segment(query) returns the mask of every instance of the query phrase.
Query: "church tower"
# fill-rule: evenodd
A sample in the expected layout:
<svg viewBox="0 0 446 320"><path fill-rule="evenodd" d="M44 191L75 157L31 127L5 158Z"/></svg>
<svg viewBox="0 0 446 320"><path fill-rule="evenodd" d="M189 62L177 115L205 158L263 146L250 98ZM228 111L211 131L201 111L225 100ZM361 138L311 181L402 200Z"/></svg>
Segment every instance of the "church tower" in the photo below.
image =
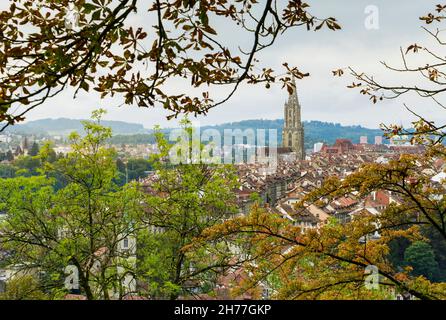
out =
<svg viewBox="0 0 446 320"><path fill-rule="evenodd" d="M284 126L282 136L282 141L283 147L287 147L293 149L291 150L297 154L297 160L305 160L304 137L304 129L303 125L301 121L301 107L298 99L296 83L293 78L293 85L294 89L292 95L291 93L288 99L288 102L285 103L284 112Z"/></svg>

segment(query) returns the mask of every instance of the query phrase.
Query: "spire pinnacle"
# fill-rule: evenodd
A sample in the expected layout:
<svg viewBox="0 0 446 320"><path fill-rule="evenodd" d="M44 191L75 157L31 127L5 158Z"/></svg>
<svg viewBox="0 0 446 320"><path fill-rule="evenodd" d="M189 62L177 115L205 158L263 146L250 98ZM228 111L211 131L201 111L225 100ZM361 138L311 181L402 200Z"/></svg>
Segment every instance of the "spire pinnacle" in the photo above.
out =
<svg viewBox="0 0 446 320"><path fill-rule="evenodd" d="M301 107L298 98L296 80L294 76L292 75L291 83L293 91L289 94L288 101L285 105L285 123L283 131L283 146L291 148L297 155L297 159L301 160L305 160L304 133L304 128L301 121Z"/></svg>
<svg viewBox="0 0 446 320"><path fill-rule="evenodd" d="M289 103L295 102L296 105L299 105L299 101L297 91L297 87L296 80L294 76L292 76L292 82L293 92L294 93L290 94L289 99L288 98Z"/></svg>

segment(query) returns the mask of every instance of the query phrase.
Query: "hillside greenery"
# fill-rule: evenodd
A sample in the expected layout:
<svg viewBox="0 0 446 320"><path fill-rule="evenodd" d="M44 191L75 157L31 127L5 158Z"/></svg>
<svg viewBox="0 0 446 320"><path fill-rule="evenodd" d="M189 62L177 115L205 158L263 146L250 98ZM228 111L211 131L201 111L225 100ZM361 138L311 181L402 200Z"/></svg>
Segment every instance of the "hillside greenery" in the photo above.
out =
<svg viewBox="0 0 446 320"><path fill-rule="evenodd" d="M330 123L318 121L304 121L305 133L305 148L310 149L313 147L314 143L321 142L332 144L339 138L351 139L353 143L359 143L360 136L368 136L368 143L374 143L374 136L382 136L383 132L379 129L371 129L360 126L343 126L338 123ZM268 130L272 129L277 131L278 144L281 145L282 141L281 133L283 126L283 119L277 119L275 120L247 120L238 122L234 122L211 126L204 126L200 128L203 131L209 129L217 129L223 138L224 130L234 130L239 129L243 131L251 129L256 132L259 129L264 129L266 132L266 141L269 142ZM155 137L149 133L144 134L124 135L117 134L110 139L110 143L115 144L136 144L155 143ZM171 129L163 129L162 132L168 134Z"/></svg>

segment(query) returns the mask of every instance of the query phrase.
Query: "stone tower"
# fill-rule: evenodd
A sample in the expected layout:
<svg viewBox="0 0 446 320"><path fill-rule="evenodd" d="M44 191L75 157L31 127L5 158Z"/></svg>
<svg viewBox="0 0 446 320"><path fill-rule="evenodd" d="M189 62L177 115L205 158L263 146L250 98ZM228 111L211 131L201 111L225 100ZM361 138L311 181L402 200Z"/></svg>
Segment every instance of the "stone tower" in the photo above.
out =
<svg viewBox="0 0 446 320"><path fill-rule="evenodd" d="M304 129L303 125L301 121L301 107L298 98L295 81L293 80L294 91L289 97L287 102L285 103L284 112L284 126L282 136L283 140L282 141L283 147L288 147L292 149L292 151L296 153L297 159L301 160L305 159L304 138Z"/></svg>

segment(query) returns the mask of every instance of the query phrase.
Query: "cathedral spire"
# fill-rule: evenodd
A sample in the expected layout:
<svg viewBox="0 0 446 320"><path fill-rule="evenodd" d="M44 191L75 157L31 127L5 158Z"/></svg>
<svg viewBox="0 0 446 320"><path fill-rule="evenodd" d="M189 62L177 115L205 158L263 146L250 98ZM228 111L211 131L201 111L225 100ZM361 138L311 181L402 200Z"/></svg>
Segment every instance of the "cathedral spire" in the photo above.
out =
<svg viewBox="0 0 446 320"><path fill-rule="evenodd" d="M289 95L287 104L285 103L284 113L285 117L283 133L283 146L291 148L296 154L298 159L302 160L305 158L304 139L304 129L301 120L301 106L299 102L297 91L297 87L295 78L293 76L292 81L293 92Z"/></svg>

